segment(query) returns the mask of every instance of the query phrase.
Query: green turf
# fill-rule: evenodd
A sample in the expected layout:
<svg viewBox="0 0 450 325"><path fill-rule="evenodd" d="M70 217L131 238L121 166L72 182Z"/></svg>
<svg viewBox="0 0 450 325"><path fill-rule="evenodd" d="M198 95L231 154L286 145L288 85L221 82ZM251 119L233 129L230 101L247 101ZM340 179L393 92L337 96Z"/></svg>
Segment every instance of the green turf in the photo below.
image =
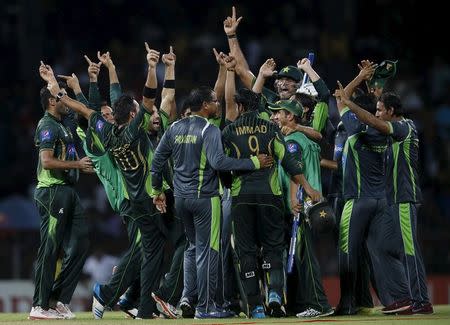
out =
<svg viewBox="0 0 450 325"><path fill-rule="evenodd" d="M180 325L189 324L223 324L248 325L257 323L280 324L314 323L314 325L351 324L369 324L385 325L390 324L401 325L405 324L412 325L450 324L450 305L434 306L436 312L432 315L394 316L386 316L377 311L372 314L367 316L335 317L331 316L326 318L302 320L295 318L285 318L281 319L269 318L262 320L258 320L241 318L237 318L222 320L198 320L190 319L168 320L159 319L140 321L151 324L176 324ZM88 324L113 324L115 325L128 324L134 320L124 318L123 312L106 312L103 320L93 320L91 312L83 312L81 313L76 313L78 319L74 320L31 321L27 320L28 314L20 313L0 313L0 324L34 324L43 325L50 324L54 325L67 324L75 324L79 325Z"/></svg>

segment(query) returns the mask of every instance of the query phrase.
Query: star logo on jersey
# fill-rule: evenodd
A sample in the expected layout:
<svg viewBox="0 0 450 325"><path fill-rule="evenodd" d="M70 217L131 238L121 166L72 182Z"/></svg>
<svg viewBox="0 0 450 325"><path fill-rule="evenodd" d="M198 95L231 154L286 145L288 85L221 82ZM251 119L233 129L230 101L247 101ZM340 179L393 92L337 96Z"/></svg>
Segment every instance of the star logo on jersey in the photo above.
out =
<svg viewBox="0 0 450 325"><path fill-rule="evenodd" d="M289 143L288 145L287 143L287 148L290 153L294 153L298 151L298 145L294 143Z"/></svg>
<svg viewBox="0 0 450 325"><path fill-rule="evenodd" d="M99 131L101 131L104 125L104 122L102 120L98 120L96 123L96 129Z"/></svg>
<svg viewBox="0 0 450 325"><path fill-rule="evenodd" d="M319 212L320 215L320 218L326 218L327 214L323 209L321 212L320 210L320 214Z"/></svg>
<svg viewBox="0 0 450 325"><path fill-rule="evenodd" d="M51 131L49 130L43 130L40 135L41 141L50 140L51 138Z"/></svg>
<svg viewBox="0 0 450 325"><path fill-rule="evenodd" d="M60 208L59 213L59 214L63 214L64 212L64 208Z"/></svg>
<svg viewBox="0 0 450 325"><path fill-rule="evenodd" d="M288 73L290 69L289 67L286 67L282 69L281 72L286 73Z"/></svg>

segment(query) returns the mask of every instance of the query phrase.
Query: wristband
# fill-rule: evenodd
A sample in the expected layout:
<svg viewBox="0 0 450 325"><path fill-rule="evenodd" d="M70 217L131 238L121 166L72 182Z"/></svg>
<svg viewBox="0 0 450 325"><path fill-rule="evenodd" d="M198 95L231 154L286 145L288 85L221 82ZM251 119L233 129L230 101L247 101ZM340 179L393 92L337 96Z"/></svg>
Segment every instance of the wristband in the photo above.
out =
<svg viewBox="0 0 450 325"><path fill-rule="evenodd" d="M228 40L229 39L235 38L238 36L235 34L230 34L232 35L227 35Z"/></svg>
<svg viewBox="0 0 450 325"><path fill-rule="evenodd" d="M164 83L163 88L174 89L175 89L175 80L165 80Z"/></svg>
<svg viewBox="0 0 450 325"><path fill-rule="evenodd" d="M61 99L65 94L63 91L60 91L56 96L56 102L59 102Z"/></svg>
<svg viewBox="0 0 450 325"><path fill-rule="evenodd" d="M143 92L143 96L147 98L156 98L156 94L157 88L149 88L145 86L144 87Z"/></svg>

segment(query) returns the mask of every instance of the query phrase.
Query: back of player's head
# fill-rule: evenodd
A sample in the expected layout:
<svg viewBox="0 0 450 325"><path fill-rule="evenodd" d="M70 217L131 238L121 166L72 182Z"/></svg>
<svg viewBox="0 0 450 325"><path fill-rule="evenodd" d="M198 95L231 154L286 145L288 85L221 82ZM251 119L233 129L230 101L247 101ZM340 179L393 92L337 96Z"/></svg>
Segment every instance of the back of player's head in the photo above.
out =
<svg viewBox="0 0 450 325"><path fill-rule="evenodd" d="M242 105L244 111L254 111L258 109L260 99L258 95L252 91L246 88L240 88L236 93L234 97L236 103Z"/></svg>
<svg viewBox="0 0 450 325"><path fill-rule="evenodd" d="M115 121L116 121L117 125L121 125L127 123L130 117L130 113L136 110L136 105L135 107L134 98L131 96L126 94L122 94L117 100L114 104L113 112Z"/></svg>
<svg viewBox="0 0 450 325"><path fill-rule="evenodd" d="M403 106L400 98L397 94L390 92L386 92L382 94L378 100L383 103L386 110L393 110L393 115L397 116L401 116L405 113L404 112Z"/></svg>
<svg viewBox="0 0 450 325"><path fill-rule="evenodd" d="M42 87L40 91L40 102L42 107L44 111L47 110L49 104L49 100L52 98L55 98L50 92L47 87L47 85L46 85ZM58 85L60 89L66 89L67 86L66 83L59 81L58 80Z"/></svg>
<svg viewBox="0 0 450 325"><path fill-rule="evenodd" d="M353 102L362 108L371 113L374 114L376 113L376 97L371 93L361 93L363 94L358 94L355 98L354 96Z"/></svg>
<svg viewBox="0 0 450 325"><path fill-rule="evenodd" d="M186 96L186 97L183 102L181 107L180 114L182 116L184 116L187 110L191 108L190 97L191 96Z"/></svg>
<svg viewBox="0 0 450 325"><path fill-rule="evenodd" d="M308 108L308 109L304 114L303 119L309 121L314 111L315 105L317 104L317 100L312 96L308 94L303 93L299 93L297 92L294 96L297 101L301 104L303 108Z"/></svg>
<svg viewBox="0 0 450 325"><path fill-rule="evenodd" d="M213 100L213 94L212 96L213 90L209 87L205 86L201 86L201 87L193 89L190 93L188 99L190 106L191 111L194 112L200 111L201 108L204 102L212 102Z"/></svg>

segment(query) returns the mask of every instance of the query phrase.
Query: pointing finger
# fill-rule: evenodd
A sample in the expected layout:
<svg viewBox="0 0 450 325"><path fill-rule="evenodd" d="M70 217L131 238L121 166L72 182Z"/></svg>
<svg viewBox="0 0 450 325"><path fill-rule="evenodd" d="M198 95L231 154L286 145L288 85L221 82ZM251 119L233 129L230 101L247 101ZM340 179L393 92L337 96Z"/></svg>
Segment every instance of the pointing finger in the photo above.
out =
<svg viewBox="0 0 450 325"><path fill-rule="evenodd" d="M145 47L148 53L149 51L150 53L150 48L147 42L145 42Z"/></svg>
<svg viewBox="0 0 450 325"><path fill-rule="evenodd" d="M88 64L91 65L92 63L92 62L87 55L84 55L84 57Z"/></svg>
<svg viewBox="0 0 450 325"><path fill-rule="evenodd" d="M232 6L232 18L235 19L236 17L236 10L234 6Z"/></svg>
<svg viewBox="0 0 450 325"><path fill-rule="evenodd" d="M67 80L71 78L71 76L61 75L57 75L57 77L62 79Z"/></svg>

